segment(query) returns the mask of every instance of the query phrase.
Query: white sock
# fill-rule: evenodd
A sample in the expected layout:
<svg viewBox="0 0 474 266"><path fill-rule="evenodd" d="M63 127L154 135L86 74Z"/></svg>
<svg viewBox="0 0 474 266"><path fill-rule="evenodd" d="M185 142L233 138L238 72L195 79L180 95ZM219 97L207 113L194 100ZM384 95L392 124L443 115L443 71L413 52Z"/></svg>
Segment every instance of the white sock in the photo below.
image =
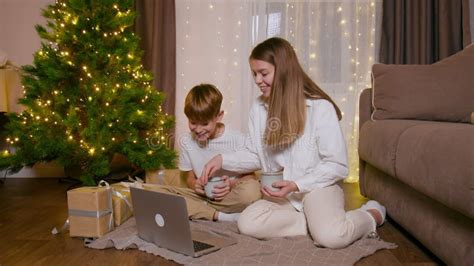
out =
<svg viewBox="0 0 474 266"><path fill-rule="evenodd" d="M228 213L218 212L217 222L218 221L222 221L237 222L238 219L240 215L240 213Z"/></svg>

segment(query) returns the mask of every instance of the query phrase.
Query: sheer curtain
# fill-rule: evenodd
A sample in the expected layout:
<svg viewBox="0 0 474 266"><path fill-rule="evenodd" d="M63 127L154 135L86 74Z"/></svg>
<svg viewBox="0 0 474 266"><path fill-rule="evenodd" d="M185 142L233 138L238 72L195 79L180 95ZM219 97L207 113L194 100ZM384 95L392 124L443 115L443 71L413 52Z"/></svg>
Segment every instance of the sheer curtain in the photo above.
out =
<svg viewBox="0 0 474 266"><path fill-rule="evenodd" d="M375 25L380 25L381 1L314 0L308 1L202 1L176 0L177 52L177 91L176 106L177 132L178 136L188 131L186 118L183 113L184 97L193 85L203 82L214 83L222 92L224 96L223 108L226 113L224 121L228 126L246 132L247 128L248 111L253 100L259 93L253 82L247 62L252 47L269 37L278 36L287 39L294 47L302 65L310 77L335 100L343 113L341 125L347 141L351 170L347 181L352 182L358 180L358 159L357 152L358 130L358 98L361 91L370 85L370 66L377 61L376 54L380 29Z"/></svg>

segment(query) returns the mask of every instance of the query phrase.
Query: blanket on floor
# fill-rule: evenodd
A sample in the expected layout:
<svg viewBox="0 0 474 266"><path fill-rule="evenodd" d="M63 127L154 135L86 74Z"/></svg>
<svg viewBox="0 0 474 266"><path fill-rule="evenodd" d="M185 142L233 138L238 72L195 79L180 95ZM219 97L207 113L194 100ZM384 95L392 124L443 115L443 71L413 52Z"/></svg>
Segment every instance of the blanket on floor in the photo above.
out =
<svg viewBox="0 0 474 266"><path fill-rule="evenodd" d="M257 265L275 264L282 265L352 265L362 258L372 254L381 249L392 249L398 247L394 244L375 239L362 239L343 249L317 248L309 236L303 236L276 238L265 240L259 240L255 238L239 234L236 223L226 222L194 221L190 222L192 229L210 231L236 239L238 243L195 259L191 257L176 253L140 239L137 234L135 219L131 218L125 223L109 233L87 245L88 248L101 249L114 247L120 250L134 248L183 264L190 265L194 264L205 265Z"/></svg>

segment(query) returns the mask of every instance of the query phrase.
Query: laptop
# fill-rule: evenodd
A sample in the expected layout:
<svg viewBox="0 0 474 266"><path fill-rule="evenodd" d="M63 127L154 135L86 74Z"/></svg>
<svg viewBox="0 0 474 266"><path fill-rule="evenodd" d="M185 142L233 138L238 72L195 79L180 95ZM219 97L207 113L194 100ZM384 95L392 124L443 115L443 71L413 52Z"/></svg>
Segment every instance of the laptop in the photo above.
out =
<svg viewBox="0 0 474 266"><path fill-rule="evenodd" d="M180 196L130 187L134 213L139 237L160 247L168 249L172 251L194 257L198 257L218 250L222 248L237 243L234 239L228 238L211 231L205 231L191 230L186 205L185 199Z"/></svg>

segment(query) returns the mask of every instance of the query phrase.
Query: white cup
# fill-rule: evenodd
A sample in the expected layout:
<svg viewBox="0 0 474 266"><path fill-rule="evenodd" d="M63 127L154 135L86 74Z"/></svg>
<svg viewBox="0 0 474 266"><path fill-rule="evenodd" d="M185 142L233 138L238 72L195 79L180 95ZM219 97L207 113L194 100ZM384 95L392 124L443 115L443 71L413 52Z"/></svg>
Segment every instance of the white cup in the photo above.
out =
<svg viewBox="0 0 474 266"><path fill-rule="evenodd" d="M205 193L208 198L213 199L214 197L212 190L213 191L215 186L222 183L223 182L221 178L222 177L213 177L209 179L207 184L205 186Z"/></svg>
<svg viewBox="0 0 474 266"><path fill-rule="evenodd" d="M280 188L276 188L272 186L273 183L278 181L282 181L283 179L283 172L279 171L281 172L262 172L260 179L261 185L262 188L266 186L268 188L272 191L280 191Z"/></svg>

